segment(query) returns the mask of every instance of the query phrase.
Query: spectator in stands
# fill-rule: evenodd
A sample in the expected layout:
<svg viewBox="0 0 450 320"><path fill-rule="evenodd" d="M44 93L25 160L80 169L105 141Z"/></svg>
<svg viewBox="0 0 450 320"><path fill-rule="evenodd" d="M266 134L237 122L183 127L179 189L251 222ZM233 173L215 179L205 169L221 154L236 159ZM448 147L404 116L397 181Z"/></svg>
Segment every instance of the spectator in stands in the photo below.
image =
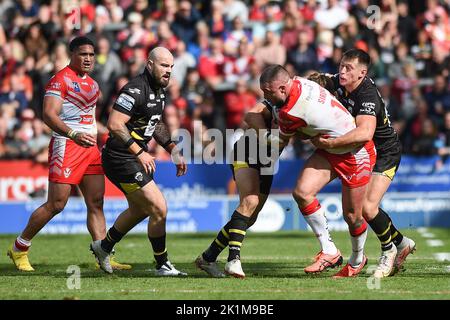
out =
<svg viewBox="0 0 450 320"><path fill-rule="evenodd" d="M188 68L194 68L196 65L196 61L193 55L186 51L186 45L184 41L179 41L174 55L174 66L172 69L172 76L182 87L185 80Z"/></svg>
<svg viewBox="0 0 450 320"><path fill-rule="evenodd" d="M192 6L191 2L187 0L180 0L178 7L178 11L176 15L175 20L171 25L171 27L178 39L182 39L186 44L195 41L196 35L196 24L201 18L199 13L196 8Z"/></svg>
<svg viewBox="0 0 450 320"><path fill-rule="evenodd" d="M435 124L431 118L423 118L421 125L422 130L420 135L412 141L411 152L413 155L420 156L432 156L437 154L438 133Z"/></svg>
<svg viewBox="0 0 450 320"><path fill-rule="evenodd" d="M224 9L224 5L222 0L213 0L211 4L211 9L212 11L210 16L206 20L207 25L211 33L211 37L219 37L223 36L225 31L231 29L230 21L226 20L226 15Z"/></svg>
<svg viewBox="0 0 450 320"><path fill-rule="evenodd" d="M311 70L318 70L319 65L316 52L313 46L309 42L308 35L306 31L300 31L298 34L298 45L296 50L288 52L287 60L293 65L298 75L303 75L306 71Z"/></svg>
<svg viewBox="0 0 450 320"><path fill-rule="evenodd" d="M248 20L248 15L249 13L248 8L243 1L237 0L223 0L224 6L224 12L226 13L226 17L228 21L234 21L236 17L240 17L239 18L241 22L246 23Z"/></svg>
<svg viewBox="0 0 450 320"><path fill-rule="evenodd" d="M249 65L254 62L253 47L245 37L239 41L238 51L235 56L229 57L225 63L224 68L225 80L230 84L235 84L239 79L243 79L247 80L250 78L249 69Z"/></svg>
<svg viewBox="0 0 450 320"><path fill-rule="evenodd" d="M239 48L239 43L241 39L245 38L251 42L252 38L251 32L246 28L244 23L238 15L232 22L232 29L225 32L224 37L224 53L228 55L233 55L237 54L238 46Z"/></svg>
<svg viewBox="0 0 450 320"><path fill-rule="evenodd" d="M190 116L195 120L199 120L201 116L201 106L206 103L212 100L212 92L208 85L200 78L197 68L191 68L187 70L186 80L183 85L181 95L186 98L187 104L187 111Z"/></svg>
<svg viewBox="0 0 450 320"><path fill-rule="evenodd" d="M436 75L434 78L433 88L430 92L426 94L426 100L428 105L430 109L429 113L437 118L443 118L444 114L448 111L450 111L450 93L448 83L444 76L440 75Z"/></svg>
<svg viewBox="0 0 450 320"><path fill-rule="evenodd" d="M418 31L417 38L417 43L411 47L411 53L416 61L416 67L419 77L426 77L430 71L430 66L432 55L432 47L427 34L425 30L422 29Z"/></svg>
<svg viewBox="0 0 450 320"><path fill-rule="evenodd" d="M272 64L277 64L284 65L286 61L286 48L281 44L280 40L280 36L276 33L272 31L267 31L264 45L256 49L255 54L255 62L263 68L267 65Z"/></svg>
<svg viewBox="0 0 450 320"><path fill-rule="evenodd" d="M24 84L20 82L19 77L15 72L9 78L9 91L4 92L0 94L0 108L6 108L14 110L15 115L19 116L24 109L28 106L28 102L26 97Z"/></svg>
<svg viewBox="0 0 450 320"><path fill-rule="evenodd" d="M331 30L335 29L339 25L344 22L348 20L349 15L348 11L340 5L338 0L328 0L328 4L327 8L323 9L319 9L315 11L314 19L316 23L325 28Z"/></svg>
<svg viewBox="0 0 450 320"><path fill-rule="evenodd" d="M236 91L231 91L225 94L224 100L225 102L225 108L227 116L226 122L227 128L235 129L240 127L242 123L244 116L249 109L256 104L257 100L254 94L248 90L247 81L248 80L240 78L236 83Z"/></svg>
<svg viewBox="0 0 450 320"><path fill-rule="evenodd" d="M198 65L200 77L205 80L213 89L219 84L223 82L224 78L224 73L223 69L225 62L225 57L223 53L223 41L219 38L212 38L210 46L210 51L204 53L200 56Z"/></svg>
<svg viewBox="0 0 450 320"><path fill-rule="evenodd" d="M164 0L162 6L161 10L157 10L152 13L152 17L157 20L160 21L165 21L171 24L175 21L176 14L178 9L178 4L176 0Z"/></svg>

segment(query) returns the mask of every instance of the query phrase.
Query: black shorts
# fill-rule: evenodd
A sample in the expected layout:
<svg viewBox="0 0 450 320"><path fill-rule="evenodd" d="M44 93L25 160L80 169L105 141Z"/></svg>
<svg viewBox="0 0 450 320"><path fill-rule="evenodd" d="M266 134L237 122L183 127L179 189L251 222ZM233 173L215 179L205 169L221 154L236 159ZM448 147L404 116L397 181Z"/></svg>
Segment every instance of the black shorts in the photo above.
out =
<svg viewBox="0 0 450 320"><path fill-rule="evenodd" d="M153 180L153 173L146 173L144 167L138 162L136 158L124 159L118 159L110 154L107 149L103 149L102 156L102 161L104 172L108 179L126 195L140 189Z"/></svg>
<svg viewBox="0 0 450 320"><path fill-rule="evenodd" d="M377 151L377 159L372 174L382 175L387 176L392 181L399 167L401 160L401 151L402 153L401 147L390 148L390 149L386 151Z"/></svg>
<svg viewBox="0 0 450 320"><path fill-rule="evenodd" d="M251 168L257 170L259 174L259 186L260 194L269 195L271 188L273 180L273 175L263 174L261 174L261 170L262 166L258 164L249 164L245 162L235 162L231 165L230 165L233 175L233 179L235 179L235 174L239 169L244 168Z"/></svg>

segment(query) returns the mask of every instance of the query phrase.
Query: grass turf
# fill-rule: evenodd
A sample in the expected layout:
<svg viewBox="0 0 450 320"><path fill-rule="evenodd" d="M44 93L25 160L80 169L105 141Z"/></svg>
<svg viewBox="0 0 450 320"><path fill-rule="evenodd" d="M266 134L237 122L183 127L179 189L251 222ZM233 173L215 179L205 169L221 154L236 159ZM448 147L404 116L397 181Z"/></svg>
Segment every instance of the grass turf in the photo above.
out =
<svg viewBox="0 0 450 320"><path fill-rule="evenodd" d="M164 299L168 300L237 299L266 299L270 300L289 299L450 299L450 261L437 261L433 253L444 252L450 253L450 229L427 229L445 244L439 247L430 247L420 233L414 230L403 230L404 234L416 240L418 250L414 255L410 255L405 265L405 271L378 283L366 272L355 279L332 279L333 270L314 276L307 275L302 271L318 250L318 244L311 232L280 232L263 234L248 233L242 251L242 263L248 278L242 280L233 278L213 279L194 267L193 261L199 253L207 247L215 235L211 233L189 234L168 234L168 248L171 261L181 270L188 272L189 276L182 278L160 278L153 275L154 264L149 242L145 235L127 235L117 247L117 260L133 264L133 269L129 271L116 271L112 276L94 269L94 259L88 248L90 240L89 235L39 235L34 239L29 259L37 271L30 273L17 272L5 252L14 240L14 235L0 235L0 299ZM368 267L375 265L379 254L379 243L370 231L365 250L369 259ZM343 254L345 263L351 250L348 232L332 232L335 242ZM67 284L69 275L66 271L69 265L78 265L81 271L80 289L68 289ZM219 256L219 263L222 268L228 251Z"/></svg>

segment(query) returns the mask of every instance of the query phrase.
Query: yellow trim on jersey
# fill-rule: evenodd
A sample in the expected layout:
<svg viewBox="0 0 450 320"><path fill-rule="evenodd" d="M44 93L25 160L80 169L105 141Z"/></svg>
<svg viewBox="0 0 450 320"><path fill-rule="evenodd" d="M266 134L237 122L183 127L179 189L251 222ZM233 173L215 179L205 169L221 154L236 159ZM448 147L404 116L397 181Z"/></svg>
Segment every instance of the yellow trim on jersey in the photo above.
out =
<svg viewBox="0 0 450 320"><path fill-rule="evenodd" d="M145 140L134 131L130 131L132 132L130 133L133 138L139 140Z"/></svg>
<svg viewBox="0 0 450 320"><path fill-rule="evenodd" d="M378 234L376 235L380 237L383 236L390 230L391 226L391 222L389 222L388 227L382 234Z"/></svg>
<svg viewBox="0 0 450 320"><path fill-rule="evenodd" d="M125 191L126 194L131 193L140 189L141 187L136 183L120 183L121 188Z"/></svg>
<svg viewBox="0 0 450 320"><path fill-rule="evenodd" d="M157 256L161 255L167 252L167 248L165 248L164 251L160 252L157 253L157 252L152 253Z"/></svg>
<svg viewBox="0 0 450 320"><path fill-rule="evenodd" d="M246 231L241 230L237 229L229 229L230 234L231 232L240 234L242 235L246 235Z"/></svg>
<svg viewBox="0 0 450 320"><path fill-rule="evenodd" d="M215 244L218 244L221 248L225 248L226 246L221 243L218 239L213 240L217 243Z"/></svg>
<svg viewBox="0 0 450 320"><path fill-rule="evenodd" d="M394 177L396 173L396 167L393 167L383 172L383 174L387 176L389 179L393 180Z"/></svg>
<svg viewBox="0 0 450 320"><path fill-rule="evenodd" d="M393 238L394 238L398 235L398 231L397 231L392 235L390 236Z"/></svg>
<svg viewBox="0 0 450 320"><path fill-rule="evenodd" d="M221 231L225 238L229 239L229 235L228 234L224 228L222 228Z"/></svg>
<svg viewBox="0 0 450 320"><path fill-rule="evenodd" d="M247 162L239 161L234 161L232 165L233 165L233 169L235 173L236 172L240 169L245 168L249 168L249 164Z"/></svg>
<svg viewBox="0 0 450 320"><path fill-rule="evenodd" d="M241 246L242 244L242 242L234 241L230 241L229 243L229 247L231 245Z"/></svg>

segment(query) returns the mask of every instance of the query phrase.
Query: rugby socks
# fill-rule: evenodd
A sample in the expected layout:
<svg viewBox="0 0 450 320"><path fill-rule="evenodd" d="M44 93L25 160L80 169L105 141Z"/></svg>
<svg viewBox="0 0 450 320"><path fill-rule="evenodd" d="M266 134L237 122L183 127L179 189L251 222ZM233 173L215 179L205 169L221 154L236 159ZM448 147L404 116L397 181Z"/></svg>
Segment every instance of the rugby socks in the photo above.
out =
<svg viewBox="0 0 450 320"><path fill-rule="evenodd" d="M350 230L352 249L352 254L349 259L348 263L354 267L358 266L362 263L364 255L364 247L367 237L368 230L367 226L368 226L367 222L363 219L361 226L354 230Z"/></svg>
<svg viewBox="0 0 450 320"><path fill-rule="evenodd" d="M101 246L104 251L108 253L111 253L115 244L121 240L125 234L119 232L113 225L108 231L105 238L101 241Z"/></svg>
<svg viewBox="0 0 450 320"><path fill-rule="evenodd" d="M327 221L324 210L316 198L312 203L300 209L301 213L319 241L323 254L335 255L338 251L334 243L331 238L328 228Z"/></svg>
<svg viewBox="0 0 450 320"><path fill-rule="evenodd" d="M230 226L231 220L221 229L216 237L205 252L204 251L202 255L204 260L208 262L212 262L216 261L218 256L228 244L229 239L229 235L228 230Z"/></svg>
<svg viewBox="0 0 450 320"><path fill-rule="evenodd" d="M386 251L391 249L393 244L392 245L391 229L392 223L387 215L379 212L372 220L368 222L372 229L374 231L380 242L382 251Z"/></svg>
<svg viewBox="0 0 450 320"><path fill-rule="evenodd" d="M379 215L384 215L390 221L391 225L390 230L392 242L395 244L393 245L399 246L403 239L403 235L401 234L399 230L397 230L392 221L386 212L381 208L379 208Z"/></svg>
<svg viewBox="0 0 450 320"><path fill-rule="evenodd" d="M156 261L157 267L156 265L157 270L161 266L166 262L168 261L168 257L166 245L166 233L162 236L153 238L154 237L148 237L151 243L153 250L154 257Z"/></svg>
<svg viewBox="0 0 450 320"><path fill-rule="evenodd" d="M24 252L28 251L28 250L31 245L31 241L26 240L24 239L20 236L18 236L15 241L13 247L13 251L16 252Z"/></svg>
<svg viewBox="0 0 450 320"><path fill-rule="evenodd" d="M244 240L248 226L250 218L245 216L241 214L235 210L230 220L229 225L228 234L229 232L229 243L228 241L229 249L229 255L227 261L231 261L235 259L240 259L240 252L243 240Z"/></svg>

